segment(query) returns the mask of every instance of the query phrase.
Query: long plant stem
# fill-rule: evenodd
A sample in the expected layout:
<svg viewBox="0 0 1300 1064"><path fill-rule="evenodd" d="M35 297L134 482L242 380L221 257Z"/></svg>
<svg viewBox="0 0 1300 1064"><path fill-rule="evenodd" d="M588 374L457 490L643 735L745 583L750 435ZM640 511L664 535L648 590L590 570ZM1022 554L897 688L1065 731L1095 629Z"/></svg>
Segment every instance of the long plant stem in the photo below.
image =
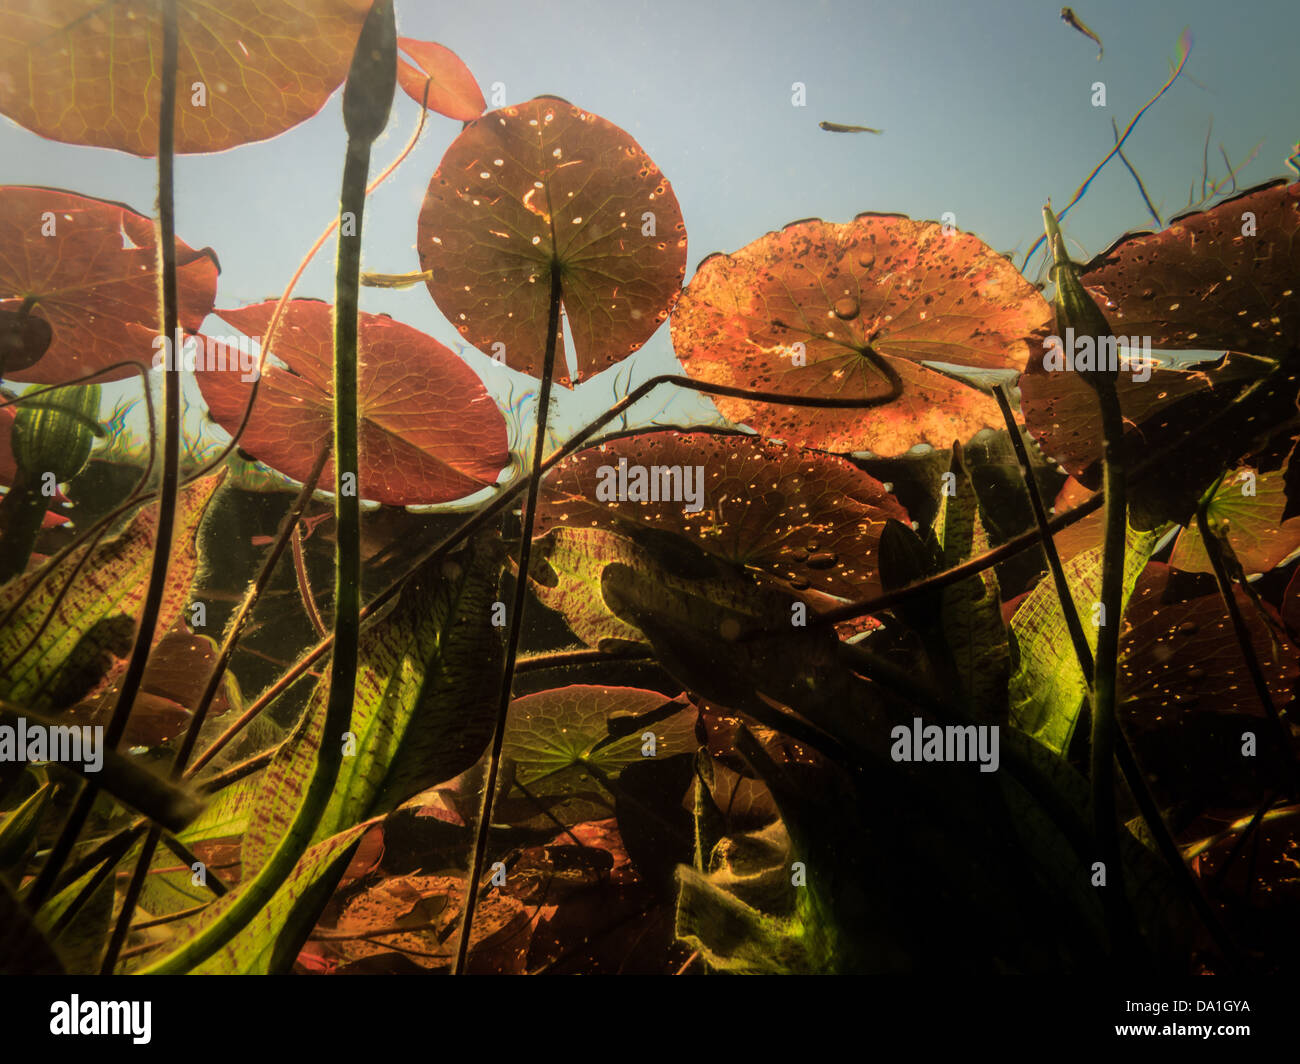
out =
<svg viewBox="0 0 1300 1064"><path fill-rule="evenodd" d="M1122 731L1116 727L1115 732L1116 751L1121 769L1148 829L1160 852L1207 929L1225 956L1237 961L1241 954L1209 904L1177 847ZM1042 534L1041 543L1081 671L1090 690L1094 681L1094 660L1049 526L1045 507L1016 421L1004 389L997 387L995 393L1015 449L1038 528Z"/></svg>
<svg viewBox="0 0 1300 1064"><path fill-rule="evenodd" d="M1290 797L1294 800L1298 791L1297 782L1300 778L1295 753L1286 727L1273 699L1249 630L1246 624L1234 591L1234 586L1226 565L1223 547L1208 518L1208 505L1212 492L1208 492L1197 508L1196 525L1214 573L1220 594L1230 618L1234 632L1258 698L1265 713L1281 762L1287 766Z"/></svg>
<svg viewBox="0 0 1300 1064"><path fill-rule="evenodd" d="M485 858L500 762L513 686L514 668L522 627L522 618L527 591L533 527L542 469L560 318L562 279L558 262L552 262L547 339L538 401L535 440L523 514L519 561L509 621L505 661L498 702L498 708L466 891L453 974L463 974L466 965L473 919L476 911L479 883Z"/></svg>
<svg viewBox="0 0 1300 1064"><path fill-rule="evenodd" d="M173 366L164 369L163 440L163 465L151 572L132 651L114 708L102 737L106 747L117 748L141 683L153 641L165 587L174 530L179 467L181 418L179 371ZM176 0L165 0L163 7L163 41L158 144L157 261L162 331L167 343L175 344L178 338L179 324L174 214L174 129L178 42ZM34 912L44 903L83 827L98 794L98 786L88 782L81 789L68 818L26 901Z"/></svg>
<svg viewBox="0 0 1300 1064"><path fill-rule="evenodd" d="M315 766L295 816L262 868L217 919L179 949L148 966L149 974L184 972L203 962L240 930L270 901L307 849L334 790L342 760L344 739L351 717L359 652L361 567L358 400L357 396L359 292L361 240L371 148L387 121L396 75L396 37L390 0L375 0L359 37L344 95L344 115L348 138L341 193L334 312L334 435L336 544L334 633L328 698Z"/></svg>
<svg viewBox="0 0 1300 1064"><path fill-rule="evenodd" d="M1093 683L1090 780L1094 829L1100 858L1105 868L1106 882L1102 897L1111 915L1111 928L1118 933L1113 946L1118 957L1125 958L1136 946L1136 930L1126 896L1117 822L1114 770L1117 726L1116 713L1118 650L1123 602L1127 524L1126 479L1122 453L1124 422L1113 380L1101 379L1095 382L1100 408L1103 438L1103 480L1105 504L1101 590L1101 612Z"/></svg>

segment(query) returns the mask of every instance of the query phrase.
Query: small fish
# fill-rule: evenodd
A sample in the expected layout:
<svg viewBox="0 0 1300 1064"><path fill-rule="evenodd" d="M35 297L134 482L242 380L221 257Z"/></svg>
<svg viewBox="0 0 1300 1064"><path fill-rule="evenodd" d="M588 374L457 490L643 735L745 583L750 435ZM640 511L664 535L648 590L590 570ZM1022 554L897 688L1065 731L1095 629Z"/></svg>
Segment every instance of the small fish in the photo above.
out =
<svg viewBox="0 0 1300 1064"><path fill-rule="evenodd" d="M1061 8L1061 17L1068 25L1097 43L1099 50L1097 58L1100 62L1103 52L1103 46L1100 38L1077 17L1069 6Z"/></svg>
<svg viewBox="0 0 1300 1064"><path fill-rule="evenodd" d="M819 126L822 130L839 133L868 133L879 134L883 132L882 130L856 125L847 125L825 121L821 121Z"/></svg>

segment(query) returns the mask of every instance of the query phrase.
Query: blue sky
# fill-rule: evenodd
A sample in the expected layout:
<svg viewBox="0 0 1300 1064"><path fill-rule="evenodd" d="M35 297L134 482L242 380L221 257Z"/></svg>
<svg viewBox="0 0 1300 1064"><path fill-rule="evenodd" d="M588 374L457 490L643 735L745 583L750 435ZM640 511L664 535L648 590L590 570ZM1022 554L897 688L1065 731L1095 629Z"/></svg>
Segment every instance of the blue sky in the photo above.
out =
<svg viewBox="0 0 1300 1064"><path fill-rule="evenodd" d="M1105 43L1105 55L1061 21L1059 3L1018 0L874 2L870 0L758 0L750 2L555 0L546 4L481 0L459 4L396 0L401 34L441 42L463 57L487 93L499 81L510 104L544 93L561 96L625 128L661 166L682 205L689 238L687 278L709 252L734 250L796 218L844 221L868 209L936 219L946 211L997 249L1026 251L1041 232L1040 208L1048 196L1060 208L1113 143L1111 117L1122 127L1167 77L1180 31L1190 26L1195 42L1187 73L1145 116L1125 148L1165 217L1185 205L1190 182L1199 190L1205 130L1212 116L1211 174L1221 174L1220 141L1236 164L1261 140L1258 157L1240 176L1243 187L1286 173L1281 162L1300 135L1293 0L1201 1L1135 4L1130 0L1084 0L1075 10ZM177 233L191 245L214 247L223 265L217 306L234 306L278 295L300 258L336 209L344 140L338 93L317 116L271 141L178 161ZM111 151L51 143L0 119L0 182L51 185L152 210L155 163ZM428 180L460 124L434 115L419 147L373 200L366 218L365 269L387 272L416 270L415 220ZM1067 235L1094 254L1126 230L1150 225L1132 179L1115 159L1068 218ZM404 291L365 291L363 309L388 313L449 343L458 338L421 285ZM399 92L388 132L375 150L376 169L393 158L416 124L418 106ZM674 366L666 325L636 358L636 380ZM564 422L573 423L610 402L612 381L600 377L581 391ZM328 298L332 288L332 251L325 250L299 284L297 295ZM821 119L883 128L883 136L830 134L817 128ZM465 356L486 379L503 373L472 352ZM791 106L792 83L806 85L807 106ZM1107 107L1092 106L1093 82L1106 85ZM694 398L672 412L700 409Z"/></svg>

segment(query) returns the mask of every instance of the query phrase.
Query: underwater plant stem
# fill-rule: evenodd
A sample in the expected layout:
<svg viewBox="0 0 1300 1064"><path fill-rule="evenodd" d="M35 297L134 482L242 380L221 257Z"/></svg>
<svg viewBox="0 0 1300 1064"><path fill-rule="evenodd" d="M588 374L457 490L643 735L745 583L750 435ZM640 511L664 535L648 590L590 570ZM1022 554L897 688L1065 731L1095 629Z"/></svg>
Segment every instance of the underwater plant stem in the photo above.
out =
<svg viewBox="0 0 1300 1064"><path fill-rule="evenodd" d="M1224 955L1235 960L1240 954L1208 902L1178 849L1123 733L1115 728L1116 753L1122 772L1152 838L1186 895ZM1008 428L1022 471L1041 536L1042 547L1054 580L1057 594L1083 676L1090 689L1094 681L1094 661L1048 522L1046 513L1017 424L1004 388L999 386L994 391Z"/></svg>
<svg viewBox="0 0 1300 1064"><path fill-rule="evenodd" d="M308 848L335 787L343 755L343 739L351 719L358 658L361 569L358 399L357 394L360 261L366 188L372 145L386 125L396 81L396 30L391 0L375 0L362 27L344 90L343 110L348 139L340 198L340 223L335 278L334 335L334 441L336 542L334 631L329 689L317 759L300 804L283 836L251 882L244 884L221 915L187 943L144 969L149 975L191 971L228 942L272 899Z"/></svg>
<svg viewBox="0 0 1300 1064"><path fill-rule="evenodd" d="M492 810L513 687L514 669L522 627L522 616L526 599L531 548L537 500L543 468L543 457L560 320L562 277L558 262L552 261L547 338L537 408L537 422L532 460L523 512L518 569L510 612L504 668L473 854L468 877L453 974L464 974L470 937L490 829Z"/></svg>
<svg viewBox="0 0 1300 1064"><path fill-rule="evenodd" d="M141 683L153 641L165 587L174 531L179 469L181 417L179 371L173 366L164 369L163 438L163 462L152 565L132 651L114 708L104 731L103 745L115 749L123 733ZM162 335L170 342L175 342L179 320L174 214L174 132L178 45L177 0L165 0L162 6L162 53L158 148L157 257ZM66 822L26 901L34 912L43 904L86 821L99 790L93 782L87 782L81 789Z"/></svg>
<svg viewBox="0 0 1300 1064"><path fill-rule="evenodd" d="M48 501L34 481L19 466L6 495L0 501L0 584L25 572L43 524Z"/></svg>
<svg viewBox="0 0 1300 1064"><path fill-rule="evenodd" d="M1040 545L1053 579L1057 595L1077 659L1086 681L1091 684L1093 675L1093 657L1050 528L1046 509L1017 423L1004 387L1000 385L992 389L1003 416L1018 461L1037 527L1040 533Z"/></svg>
<svg viewBox="0 0 1300 1064"><path fill-rule="evenodd" d="M1290 797L1294 799L1297 793L1297 782L1300 772L1287 729L1275 705L1255 649L1254 643L1239 606L1225 561L1223 546L1208 518L1208 504L1213 495L1213 490L1207 492L1197 507L1196 524L1214 573L1220 594L1230 618L1236 638L1256 692L1263 708L1280 755L1289 768Z"/></svg>
<svg viewBox="0 0 1300 1064"><path fill-rule="evenodd" d="M1126 897L1119 841L1115 787L1116 710L1118 651L1122 612L1127 524L1126 479L1122 453L1124 421L1113 379L1101 378L1091 381L1098 395L1103 435L1103 479L1105 506L1101 590L1101 612L1093 681L1090 779L1094 831L1100 860L1105 864L1106 883L1102 896L1116 940L1112 944L1117 956L1125 959L1136 942L1136 931Z"/></svg>
<svg viewBox="0 0 1300 1064"><path fill-rule="evenodd" d="M290 538L295 576L302 605L318 639L327 635L327 630L316 605L307 570L302 545L301 527L295 524Z"/></svg>

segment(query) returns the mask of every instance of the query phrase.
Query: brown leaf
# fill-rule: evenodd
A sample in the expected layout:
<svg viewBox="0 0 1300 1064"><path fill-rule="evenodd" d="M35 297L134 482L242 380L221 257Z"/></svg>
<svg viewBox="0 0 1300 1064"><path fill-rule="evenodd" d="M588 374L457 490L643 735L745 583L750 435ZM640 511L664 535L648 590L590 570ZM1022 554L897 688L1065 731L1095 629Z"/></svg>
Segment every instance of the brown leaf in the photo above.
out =
<svg viewBox="0 0 1300 1064"><path fill-rule="evenodd" d="M1183 349L1230 349L1277 357L1300 345L1300 184L1275 181L1246 191L1205 210L1175 217L1161 232L1128 234L1087 264L1080 280L1098 299L1116 334L1149 337L1154 348Z"/></svg>
<svg viewBox="0 0 1300 1064"><path fill-rule="evenodd" d="M495 482L508 457L505 419L475 373L451 351L429 336L383 315L361 313L359 323L359 368L360 464L358 489L364 498L395 505L434 503L461 498ZM319 449L332 438L333 338L331 307L316 300L293 300L279 328L273 351L288 367L269 366L264 370L249 424L241 439L241 448L284 474L302 481L308 475ZM230 370L206 369L195 373L213 417L232 433L244 415L252 385ZM250 338L263 335L275 304L270 302L219 313ZM322 485L333 482L332 460L322 474Z"/></svg>
<svg viewBox="0 0 1300 1064"><path fill-rule="evenodd" d="M921 442L943 447L1002 422L993 400L921 365L928 361L984 370L1022 369L1049 329L1050 307L1006 259L975 237L931 222L917 222L900 216L862 214L846 225L806 219L769 233L734 254L710 256L701 263L672 318L673 345L690 376L714 383L816 398L882 398L890 393L889 371L901 379L902 395L888 405L865 410L795 407L724 398L715 401L724 415L770 436L838 452L868 449L884 456L898 455Z"/></svg>
<svg viewBox="0 0 1300 1064"><path fill-rule="evenodd" d="M178 0L177 18L179 35L175 140L177 153L214 152L274 136L315 114L345 78L369 0L229 0L219 5L192 0ZM0 1L0 112L44 138L76 144L114 148L144 157L157 152L162 28L159 5L145 0L50 0L35 6L27 0ZM203 87L204 102L198 104L196 84Z"/></svg>
<svg viewBox="0 0 1300 1064"><path fill-rule="evenodd" d="M555 526L598 527L617 532L637 526L682 534L710 553L766 573L797 591L812 588L842 597L863 598L880 591L875 550L887 519L911 523L905 510L880 482L844 459L756 437L707 433L656 432L624 437L581 451L561 462L545 481L537 523L538 536ZM612 498L605 488L616 483L621 462L627 470L643 469L656 487L685 485L681 475L668 482L651 477L652 470L670 468L691 473L700 508L690 513L694 502L673 496L656 501Z"/></svg>
<svg viewBox="0 0 1300 1064"><path fill-rule="evenodd" d="M126 360L150 366L157 349L150 341L160 335L154 222L123 205L53 189L0 186L0 306L16 311L26 297L37 300L32 312L46 320L53 334L47 352L29 368L6 372L7 378L27 383L58 384ZM189 332L197 330L213 306L219 267L211 249L195 250L176 240L180 327ZM97 380L112 381L135 375L129 367L102 374Z"/></svg>
<svg viewBox="0 0 1300 1064"><path fill-rule="evenodd" d="M679 292L685 269L686 236L679 206L666 178L629 134L604 119L553 97L540 97L521 105L490 112L463 131L448 149L432 179L420 213L417 239L422 269L434 271L427 285L437 305L470 343L519 370L539 377L543 369L553 262L560 273L564 311L574 343L578 382L622 360L644 344L667 316ZM555 379L569 387L562 336L557 336Z"/></svg>

